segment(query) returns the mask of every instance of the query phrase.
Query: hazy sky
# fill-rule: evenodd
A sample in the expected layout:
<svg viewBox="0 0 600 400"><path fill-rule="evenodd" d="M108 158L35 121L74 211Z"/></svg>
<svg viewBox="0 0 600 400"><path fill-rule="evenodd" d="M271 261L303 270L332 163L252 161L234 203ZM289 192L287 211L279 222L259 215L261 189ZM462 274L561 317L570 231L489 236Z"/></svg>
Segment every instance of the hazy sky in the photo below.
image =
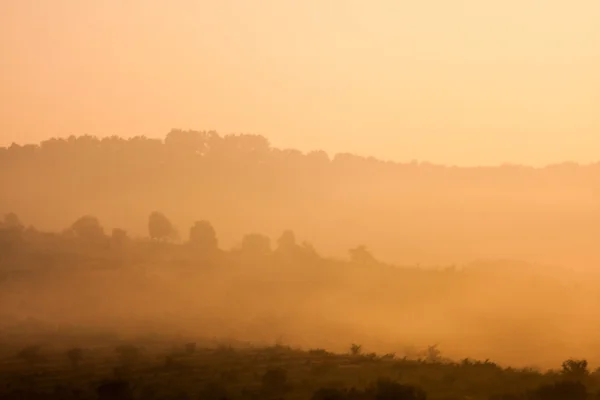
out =
<svg viewBox="0 0 600 400"><path fill-rule="evenodd" d="M352 152L399 160L417 159L464 165L509 162L536 164L567 160L586 162L600 160L600 1L596 0L361 0L0 0L0 145L74 134L163 136L171 127L265 134L275 146Z"/></svg>

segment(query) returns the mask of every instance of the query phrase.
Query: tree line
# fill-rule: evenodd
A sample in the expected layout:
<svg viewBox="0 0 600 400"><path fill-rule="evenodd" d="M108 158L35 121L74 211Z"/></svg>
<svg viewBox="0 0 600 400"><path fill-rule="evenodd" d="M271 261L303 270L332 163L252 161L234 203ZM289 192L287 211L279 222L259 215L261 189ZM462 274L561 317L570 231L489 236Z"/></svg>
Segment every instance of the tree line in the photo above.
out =
<svg viewBox="0 0 600 400"><path fill-rule="evenodd" d="M169 218L160 212L154 211L148 216L146 237L132 238L123 228L114 228L111 232L107 233L98 218L90 215L82 216L61 232L41 232L32 226L26 227L14 212L6 213L0 223L0 260L6 260L12 255L17 255L25 250L35 250L35 246L43 242L53 243L55 248L66 247L72 250L82 249L90 254L97 252L123 252L137 243L155 243L173 251L181 247L191 250L202 262L216 264L221 260L225 252L220 248L216 230L210 222L205 220L194 221L184 239ZM231 249L230 253L243 255L258 261L272 255L276 256L281 260L305 262L313 261L321 257L310 243L297 241L295 233L291 230L285 230L276 241L274 247L271 239L266 235L258 233L250 233L243 236L239 244ZM351 262L358 264L376 264L377 260L363 244L348 250Z"/></svg>
<svg viewBox="0 0 600 400"><path fill-rule="evenodd" d="M59 230L64 222L92 212L109 226L119 226L138 234L147 215L154 210L164 211L178 226L202 216L220 227L220 239L228 247L246 232L259 230L272 236L289 226L329 253L341 255L348 243L365 243L384 258L398 262L449 263L484 257L526 258L531 262L567 261L577 257L577 262L595 263L597 257L591 249L575 251L577 245L598 235L600 227L586 223L599 215L593 199L600 191L600 163L585 165L566 163L537 168L516 165L464 168L419 162L392 162L354 154L340 153L331 156L323 151L304 152L273 147L264 136L249 134L221 135L213 131L171 130L163 140L139 136L126 139L115 136L100 138L88 135L49 139L36 144L15 144L0 149L0 210L12 210L42 229ZM524 234L518 239L508 235L507 224ZM487 247L473 245L473 241L484 238Z"/></svg>

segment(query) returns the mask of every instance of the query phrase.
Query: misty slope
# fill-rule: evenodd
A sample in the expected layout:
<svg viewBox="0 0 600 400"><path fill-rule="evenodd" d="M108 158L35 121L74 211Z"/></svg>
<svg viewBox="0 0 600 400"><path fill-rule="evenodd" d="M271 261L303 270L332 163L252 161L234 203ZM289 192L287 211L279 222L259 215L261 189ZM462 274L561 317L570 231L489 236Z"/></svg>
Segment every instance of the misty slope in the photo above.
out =
<svg viewBox="0 0 600 400"><path fill-rule="evenodd" d="M116 137L101 139L88 136L51 139L35 145L14 145L0 150L0 210L14 211L26 221L42 229L63 229L65 223L86 214L96 215L109 227L125 228L133 234L146 234L146 216L156 209L171 217L181 232L187 231L190 221L201 219L210 220L218 231L223 247L230 247L246 232L261 232L273 237L285 229L291 228L329 255L343 255L350 246L366 244L382 259L404 264L444 264L468 262L477 258L509 258L554 264L591 267L600 262L595 246L600 235L600 164L582 166L567 164L537 169L519 166L504 166L493 168L461 168L412 163L393 163L347 154L338 154L331 159L323 151L304 154L294 150L272 148L264 137L253 135L219 135L215 133L173 130L162 140L137 137L127 140Z"/></svg>
<svg viewBox="0 0 600 400"><path fill-rule="evenodd" d="M281 341L294 346L319 347L341 351L357 341L370 351L404 353L411 345L420 348L437 343L453 358L474 357L518 365L526 363L547 366L573 356L587 357L592 361L600 360L595 327L600 323L596 307L600 288L597 274L510 262L480 263L458 268L429 269L386 265L372 258L365 248L351 249L349 262L320 256L311 246L297 243L293 233L284 232L273 247L267 237L250 234L243 237L239 248L227 251L218 248L215 232L209 229L200 237L194 229L179 244L157 239L132 239L117 229L108 236L97 220L83 217L63 232L51 233L23 227L15 216L8 215L0 225L0 338L25 345L42 337L79 331L100 332L129 336L143 334L181 334L198 338L227 338L265 344Z"/></svg>

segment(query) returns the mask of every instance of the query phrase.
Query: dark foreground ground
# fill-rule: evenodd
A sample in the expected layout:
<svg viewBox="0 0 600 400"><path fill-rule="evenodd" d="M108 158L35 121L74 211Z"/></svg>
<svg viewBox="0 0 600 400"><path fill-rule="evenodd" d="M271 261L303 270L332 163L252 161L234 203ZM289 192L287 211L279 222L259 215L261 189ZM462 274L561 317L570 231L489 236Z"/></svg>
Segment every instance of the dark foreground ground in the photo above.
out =
<svg viewBox="0 0 600 400"><path fill-rule="evenodd" d="M442 358L436 348L429 348L420 359L409 359L392 354L380 355L363 353L358 345L349 346L348 354L333 354L319 349L303 351L280 345L264 348L233 344L203 343L148 338L143 340L126 342L110 341L106 343L74 347L60 345L15 347L5 344L0 346L0 399L122 399L167 400L204 399L208 400L243 399L313 399L322 400L363 399L408 400L419 399L442 400L490 399L497 400L559 400L600 399L600 372L590 372L584 360L568 360L555 370L547 371L501 367L489 361L465 360L454 362Z"/></svg>

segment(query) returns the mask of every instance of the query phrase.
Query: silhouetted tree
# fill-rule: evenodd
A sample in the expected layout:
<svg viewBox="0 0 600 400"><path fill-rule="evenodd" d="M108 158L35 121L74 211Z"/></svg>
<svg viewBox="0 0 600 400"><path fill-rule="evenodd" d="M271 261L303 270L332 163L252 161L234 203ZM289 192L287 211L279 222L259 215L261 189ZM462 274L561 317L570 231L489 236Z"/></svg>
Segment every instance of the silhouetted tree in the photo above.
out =
<svg viewBox="0 0 600 400"><path fill-rule="evenodd" d="M190 130L186 131L178 129L172 129L166 136L164 143L167 148L171 148L179 156L186 154L193 156L200 156L206 154L209 148L209 141L211 134L210 132L203 132Z"/></svg>
<svg viewBox="0 0 600 400"><path fill-rule="evenodd" d="M163 214L155 211L151 213L149 217L148 226L149 234L152 239L161 240L173 239L176 234L175 228L169 219Z"/></svg>
<svg viewBox="0 0 600 400"><path fill-rule="evenodd" d="M352 354L354 356L360 355L362 350L362 346L357 344L352 344L350 348L350 354Z"/></svg>
<svg viewBox="0 0 600 400"><path fill-rule="evenodd" d="M441 352L439 349L438 344L434 345L428 346L425 352L425 359L429 362L440 362L441 360Z"/></svg>
<svg viewBox="0 0 600 400"><path fill-rule="evenodd" d="M218 242L215 229L209 221L196 221L190 230L189 240L191 245L200 252L206 254L212 254L218 250Z"/></svg>
<svg viewBox="0 0 600 400"><path fill-rule="evenodd" d="M283 254L292 254L297 250L296 238L294 232L290 230L285 230L277 241L277 245L276 252Z"/></svg>
<svg viewBox="0 0 600 400"><path fill-rule="evenodd" d="M128 243L130 239L126 231L122 229L118 228L114 228L112 231L111 237L111 241L112 245L118 248L120 248L124 246Z"/></svg>
<svg viewBox="0 0 600 400"><path fill-rule="evenodd" d="M377 261L365 245L361 245L351 249L349 251L351 261L360 264L367 264L376 263Z"/></svg>
<svg viewBox="0 0 600 400"><path fill-rule="evenodd" d="M580 380L588 376L589 375L588 364L587 360L580 360L570 359L562 362L562 374L569 379Z"/></svg>
<svg viewBox="0 0 600 400"><path fill-rule="evenodd" d="M19 218L15 213L12 212L8 213L4 216L4 221L0 223L0 228L2 229L23 230L24 226Z"/></svg>
<svg viewBox="0 0 600 400"><path fill-rule="evenodd" d="M104 231L99 221L96 217L90 216L84 216L75 221L71 226L71 230L78 238L83 239L87 241L94 242L99 241L105 238Z"/></svg>

